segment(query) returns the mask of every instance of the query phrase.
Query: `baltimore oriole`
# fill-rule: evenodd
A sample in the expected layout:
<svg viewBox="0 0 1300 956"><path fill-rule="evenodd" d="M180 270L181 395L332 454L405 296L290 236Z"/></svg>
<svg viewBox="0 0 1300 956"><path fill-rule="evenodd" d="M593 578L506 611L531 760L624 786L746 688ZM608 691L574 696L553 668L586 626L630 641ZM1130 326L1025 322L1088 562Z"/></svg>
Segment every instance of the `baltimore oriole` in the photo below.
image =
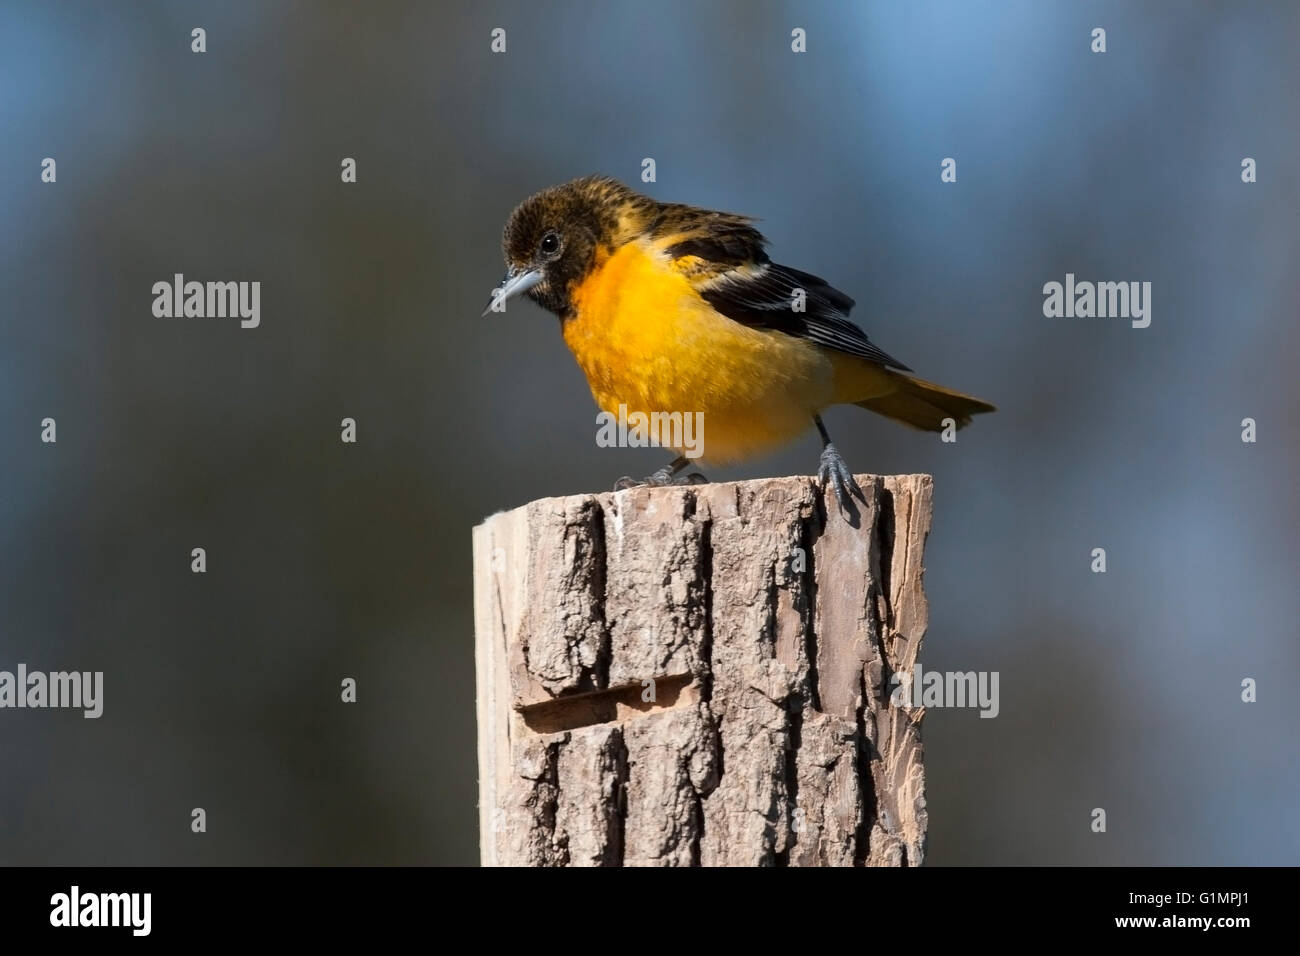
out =
<svg viewBox="0 0 1300 956"><path fill-rule="evenodd" d="M962 428L974 414L995 410L985 401L903 374L911 370L878 348L847 316L855 301L818 277L771 261L764 249L766 242L749 217L650 199L609 178L592 176L549 188L525 200L511 213L502 238L508 272L485 313L521 292L560 318L564 339L585 374L597 405L605 411L704 413L705 435L700 459L727 464L776 447L816 425L823 443L818 480L832 485L841 507L848 507L848 492L863 495L822 423L820 410L834 404L855 404L922 430L941 431L947 418ZM701 475L676 476L692 462L677 449L680 457L644 480L620 479L615 488L702 481Z"/></svg>

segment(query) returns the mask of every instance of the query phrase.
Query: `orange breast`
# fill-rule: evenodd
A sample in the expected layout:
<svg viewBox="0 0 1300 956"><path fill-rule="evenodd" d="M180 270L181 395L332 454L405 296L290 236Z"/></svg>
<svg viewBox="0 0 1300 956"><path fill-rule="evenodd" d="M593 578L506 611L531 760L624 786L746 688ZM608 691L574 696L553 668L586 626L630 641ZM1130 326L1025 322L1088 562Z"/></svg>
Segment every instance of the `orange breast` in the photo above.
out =
<svg viewBox="0 0 1300 956"><path fill-rule="evenodd" d="M621 404L628 412L702 414L704 462L724 463L746 458L783 444L812 426L811 415L836 400L835 365L827 353L806 341L779 333L752 329L717 313L666 259L641 242L631 242L601 260L592 274L570 291L577 315L564 323L562 334L585 374L598 407L617 416Z"/></svg>

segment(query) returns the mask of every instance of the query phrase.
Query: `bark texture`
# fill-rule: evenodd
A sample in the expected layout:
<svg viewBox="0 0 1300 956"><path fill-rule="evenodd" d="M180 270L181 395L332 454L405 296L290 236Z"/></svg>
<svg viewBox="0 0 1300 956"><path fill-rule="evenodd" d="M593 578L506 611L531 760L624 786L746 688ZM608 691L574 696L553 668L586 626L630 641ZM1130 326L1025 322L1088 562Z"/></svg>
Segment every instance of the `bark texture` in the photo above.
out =
<svg viewBox="0 0 1300 956"><path fill-rule="evenodd" d="M927 622L921 560L931 521L931 477L858 475L866 500L849 519L807 478L789 478L543 499L489 518L474 530L481 861L486 865L624 866L757 865L911 866L923 860L927 826L919 708L890 705L893 673L914 670Z"/></svg>

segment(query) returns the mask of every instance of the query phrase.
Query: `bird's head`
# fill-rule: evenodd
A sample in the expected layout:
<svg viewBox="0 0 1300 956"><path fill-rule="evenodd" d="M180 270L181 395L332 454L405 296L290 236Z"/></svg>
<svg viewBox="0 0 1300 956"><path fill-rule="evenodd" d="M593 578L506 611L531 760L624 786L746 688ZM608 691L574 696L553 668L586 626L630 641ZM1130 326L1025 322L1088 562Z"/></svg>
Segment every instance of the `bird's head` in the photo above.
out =
<svg viewBox="0 0 1300 956"><path fill-rule="evenodd" d="M617 246L620 236L630 232L630 212L649 202L613 179L592 176L543 190L523 201L512 213L503 232L502 248L508 271L484 314L496 305L522 293L563 319L572 312L571 293L573 286L591 272L599 250Z"/></svg>

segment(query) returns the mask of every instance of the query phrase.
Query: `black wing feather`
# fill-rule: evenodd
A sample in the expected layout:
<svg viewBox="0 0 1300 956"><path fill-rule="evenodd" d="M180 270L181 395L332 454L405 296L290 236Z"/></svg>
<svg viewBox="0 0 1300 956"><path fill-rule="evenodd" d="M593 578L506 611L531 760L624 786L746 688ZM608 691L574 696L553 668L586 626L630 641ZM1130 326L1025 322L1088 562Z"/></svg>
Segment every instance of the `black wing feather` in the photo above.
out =
<svg viewBox="0 0 1300 956"><path fill-rule="evenodd" d="M760 274L749 276L741 273L723 274L706 288L700 290L702 297L723 315L748 326L773 330L809 340L823 346L904 371L912 370L890 356L870 341L865 333L847 317L855 301L818 277L802 271L770 262ZM794 289L803 289L806 295L804 313L792 311Z"/></svg>

